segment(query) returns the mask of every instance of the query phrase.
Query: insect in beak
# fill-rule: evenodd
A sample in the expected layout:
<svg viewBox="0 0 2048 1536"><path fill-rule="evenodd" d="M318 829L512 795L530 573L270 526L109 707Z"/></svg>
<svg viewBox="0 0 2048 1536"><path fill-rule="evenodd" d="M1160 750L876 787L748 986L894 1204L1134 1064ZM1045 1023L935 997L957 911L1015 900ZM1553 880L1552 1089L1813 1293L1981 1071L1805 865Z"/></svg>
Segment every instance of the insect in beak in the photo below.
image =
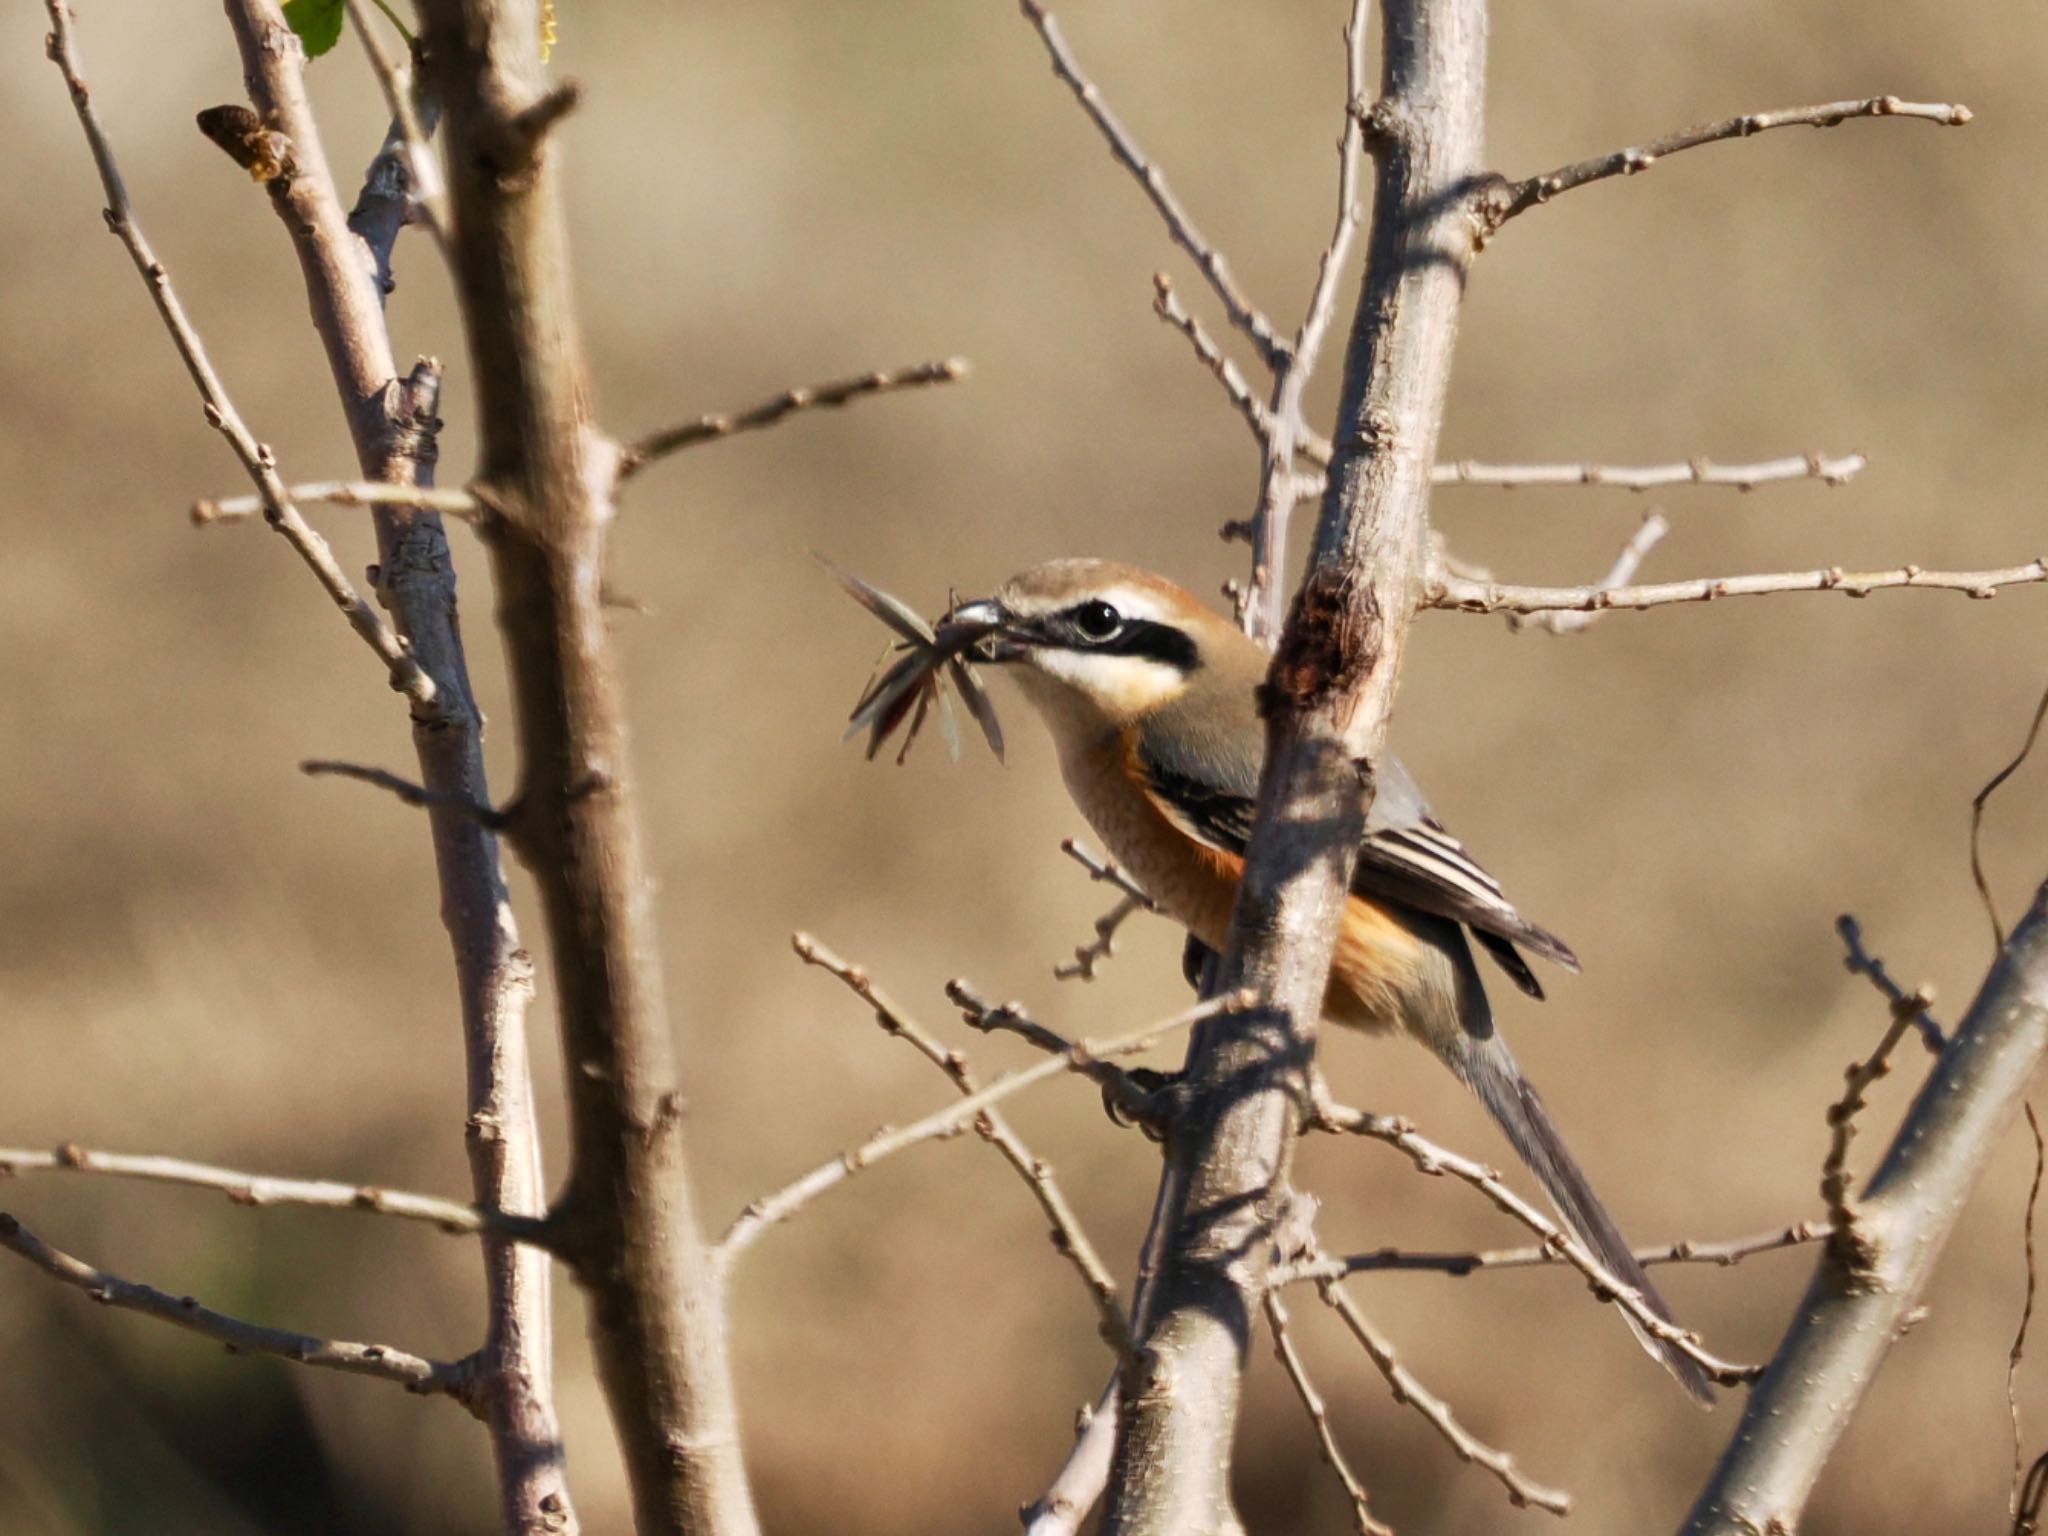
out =
<svg viewBox="0 0 2048 1536"><path fill-rule="evenodd" d="M999 633L1002 618L992 603L957 605L933 627L905 603L818 556L852 597L899 636L900 656L871 681L853 710L845 735L849 738L865 729L871 731L867 755L872 760L888 737L909 722L896 761L903 762L928 712L936 703L941 733L954 760L959 758L959 739L946 682L956 688L999 762L1003 756L1003 737L994 707L970 662L998 660L991 645Z"/></svg>

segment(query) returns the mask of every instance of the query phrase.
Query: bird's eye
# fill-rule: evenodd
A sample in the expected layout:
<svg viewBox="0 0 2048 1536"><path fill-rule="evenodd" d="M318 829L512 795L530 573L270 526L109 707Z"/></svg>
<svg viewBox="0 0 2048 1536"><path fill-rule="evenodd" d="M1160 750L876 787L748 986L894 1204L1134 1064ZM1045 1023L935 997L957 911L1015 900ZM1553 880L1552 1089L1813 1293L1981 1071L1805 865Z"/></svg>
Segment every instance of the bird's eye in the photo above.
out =
<svg viewBox="0 0 2048 1536"><path fill-rule="evenodd" d="M1080 604L1071 610L1070 616L1075 629L1083 638L1093 641L1103 641L1111 638L1121 629L1123 622L1122 616L1114 606L1102 600L1092 600Z"/></svg>

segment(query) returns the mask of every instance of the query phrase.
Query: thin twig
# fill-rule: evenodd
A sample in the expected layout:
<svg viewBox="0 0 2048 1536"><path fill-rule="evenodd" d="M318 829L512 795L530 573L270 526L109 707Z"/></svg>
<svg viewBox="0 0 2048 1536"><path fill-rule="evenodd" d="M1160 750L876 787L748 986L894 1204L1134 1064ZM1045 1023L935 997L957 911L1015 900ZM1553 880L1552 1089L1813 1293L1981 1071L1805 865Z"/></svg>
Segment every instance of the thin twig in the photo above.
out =
<svg viewBox="0 0 2048 1536"><path fill-rule="evenodd" d="M981 1033L1011 1033L1055 1059L1091 1055L1086 1046L1033 1019L1020 1002L991 1003L962 978L951 978L944 984L947 997L962 1012L963 1022ZM1138 1124L1153 1124L1159 1112L1156 1098L1136 1081L1132 1074L1106 1060L1083 1060L1075 1069L1101 1088L1108 1105L1119 1118Z"/></svg>
<svg viewBox="0 0 2048 1536"><path fill-rule="evenodd" d="M1890 975L1881 959L1871 954L1865 945L1860 924L1853 915L1844 913L1837 918L1836 929L1845 947L1844 967L1852 974L1865 976L1894 1008L1910 1002L1921 1002L1921 993L1908 994ZM1913 1019L1929 1052L1938 1055L1947 1041L1942 1027L1922 1003Z"/></svg>
<svg viewBox="0 0 2048 1536"><path fill-rule="evenodd" d="M1060 849L1084 868L1096 882L1110 884L1134 900L1147 912L1156 912L1160 909L1150 896L1118 865L1093 853L1074 839L1062 839Z"/></svg>
<svg viewBox="0 0 2048 1536"><path fill-rule="evenodd" d="M514 821L513 813L482 804L462 794L434 791L382 769L353 763L329 760L306 760L299 765L302 772L313 777L332 776L362 782L387 791L406 804L417 808L450 810L492 831L505 831Z"/></svg>
<svg viewBox="0 0 2048 1536"><path fill-rule="evenodd" d="M1035 1155L999 1112L991 1107L976 1119L974 1130L998 1150L1029 1187L1052 1226L1052 1246L1074 1266L1096 1308L1100 1330L1122 1362L1136 1348L1132 1328L1119 1302L1115 1281L1067 1199L1049 1162ZM941 1045L873 984L865 969L846 961L806 933L792 936L792 946L801 959L835 976L873 1009L876 1022L886 1033L904 1040L947 1075L965 1096L978 1092L978 1085L964 1054Z"/></svg>
<svg viewBox="0 0 2048 1536"><path fill-rule="evenodd" d="M470 490L363 481L315 481L287 487L287 494L297 505L326 504L348 507L387 506L422 508L474 522L490 515ZM194 501L189 514L194 526L253 519L265 510L260 496L248 495Z"/></svg>
<svg viewBox="0 0 2048 1536"><path fill-rule="evenodd" d="M1182 305L1169 274L1154 272L1154 314L1185 336L1198 361L1215 378L1257 439L1263 444L1272 429L1266 404L1255 395L1238 364L1223 351L1198 318ZM1305 430L1297 438L1297 452L1319 464L1327 465L1330 449L1328 440Z"/></svg>
<svg viewBox="0 0 2048 1536"><path fill-rule="evenodd" d="M433 720L440 712L434 683L393 628L348 580L325 540L305 523L278 472L270 447L258 441L236 410L170 280L138 224L109 141L100 122L73 47L70 16L64 0L44 0L52 25L46 53L63 75L107 197L106 223L126 248L200 394L206 421L223 435L257 487L267 519L306 564L356 632L387 666L393 687L407 696L417 717Z"/></svg>
<svg viewBox="0 0 2048 1536"><path fill-rule="evenodd" d="M1838 592L1858 598L1875 591L1902 588L1959 591L1974 599L1992 599L2001 587L2048 581L2048 564L2039 558L2015 567L1968 572L1926 570L1916 565L1874 572L1850 572L1839 568L1743 575L1635 586L1538 587L1466 580L1439 569L1431 575L1425 596L1425 606L1476 613L1510 612L1528 614L1559 610L1596 612L1613 609L1638 609L1732 597L1802 592Z"/></svg>
<svg viewBox="0 0 2048 1536"><path fill-rule="evenodd" d="M1275 1351L1310 1420L1317 1437L1321 1458L1341 1483L1352 1504L1354 1527L1360 1536L1394 1536L1393 1528L1378 1520L1371 1512L1367 1490L1347 1462L1335 1437L1325 1401L1308 1376L1306 1366L1293 1341L1287 1312L1278 1292L1270 1289L1263 1299L1263 1307L1271 1329Z"/></svg>
<svg viewBox="0 0 2048 1536"><path fill-rule="evenodd" d="M1551 463L1504 463L1465 459L1436 463L1431 472L1432 485L1443 487L1470 486L1508 490L1550 486L1602 487L1637 492L1688 485L1734 489L1746 493L1760 486L1811 479L1831 488L1844 485L1868 467L1868 457L1860 452L1841 456L1810 452L1753 462L1723 463L1703 457L1649 464L1622 464L1587 461ZM1274 428L1268 406L1255 395L1240 368L1221 348L1195 315L1184 308L1167 273L1154 273L1154 314L1185 336L1197 360L1217 382L1258 442L1267 442ZM1302 474L1298 494L1305 497L1320 493L1332 450L1329 440L1302 422L1296 427L1295 454L1313 468ZM1249 524L1238 521L1225 526L1227 537L1248 536Z"/></svg>
<svg viewBox="0 0 2048 1536"><path fill-rule="evenodd" d="M1197 230L1157 164L1147 157L1086 75L1067 44L1056 19L1040 0L1020 0L1020 9L1038 31L1058 78L1066 84L1107 142L1114 157L1137 179L1174 240L1195 262L1222 303L1233 324L1251 340L1266 366L1277 371L1289 356L1289 348L1240 287L1221 253Z"/></svg>
<svg viewBox="0 0 2048 1536"><path fill-rule="evenodd" d="M1870 117L1906 117L1959 127L1972 119L1971 110L1959 104L1909 102L1887 95L1877 97L1748 114L1681 130L1644 145L1577 162L1515 182L1502 182L1482 200L1480 213L1490 234L1510 219L1567 191L1610 177L1638 174L1669 155L1691 148L1790 126L1832 127L1852 119Z"/></svg>
<svg viewBox="0 0 2048 1536"><path fill-rule="evenodd" d="M1167 1034L1244 1006L1247 999L1237 993L1206 1001L1141 1030L1100 1043L1083 1041L1029 1068L999 1075L985 1087L903 1128L885 1128L775 1192L750 1202L713 1248L721 1262L728 1264L771 1226L785 1220L824 1193L881 1160L919 1144L954 1137L971 1128L983 1110L1023 1090L1068 1071L1091 1076L1106 1059L1135 1054L1152 1047Z"/></svg>
<svg viewBox="0 0 2048 1536"><path fill-rule="evenodd" d="M2048 1170L2048 1144L2044 1144L2041 1126L2030 1101L2023 1106L2034 1149L2034 1169L2025 1208L2023 1239L2025 1287L2023 1309L2009 1353L2006 1381L2006 1395L2012 1431L2013 1455L2013 1483L2008 1510L2016 1516L2020 1507L2024 1472L2021 1413L2016 1381L2034 1308L2037 1286L2035 1218L2044 1172Z"/></svg>
<svg viewBox="0 0 2048 1536"><path fill-rule="evenodd" d="M2019 752L1986 783L1973 798L1970 834L1970 852L1972 876L1992 926L1996 948L2003 949L2006 933L1997 912L1981 857L1981 829L1987 801L2026 761L2031 754L2042 730L2044 719L2048 719L2048 690L2044 690L2031 721L2026 737Z"/></svg>
<svg viewBox="0 0 2048 1536"><path fill-rule="evenodd" d="M22 1226L14 1216L0 1212L0 1245L25 1259L55 1279L80 1290L95 1302L141 1313L219 1341L231 1352L273 1355L304 1364L393 1381L420 1395L447 1395L471 1408L471 1372L465 1363L430 1360L383 1345L346 1342L264 1326L206 1308L191 1297L173 1295L146 1284L127 1280L54 1248Z"/></svg>
<svg viewBox="0 0 2048 1536"><path fill-rule="evenodd" d="M1867 1090L1890 1072L1890 1057L1907 1030L1913 1028L1931 1003L1931 994L1924 988L1913 994L1903 994L1891 1000L1891 1019L1875 1050L1866 1058L1846 1067L1843 1097L1828 1107L1825 1118L1830 1132L1829 1148L1823 1162L1820 1189L1830 1222L1830 1250L1853 1274L1869 1267L1870 1249L1858 1227L1857 1205L1849 1190L1852 1175L1846 1164L1849 1146L1856 1133L1855 1116L1865 1107Z"/></svg>
<svg viewBox="0 0 2048 1536"><path fill-rule="evenodd" d="M1334 313L1337 283L1358 230L1359 175L1365 131L1358 109L1366 94L1365 58L1369 0L1353 0L1344 30L1346 85L1338 149L1337 209L1331 235L1322 255L1311 297L1289 355L1274 364L1275 378L1261 442L1261 485L1248 536L1252 551L1248 579L1236 605L1239 623L1251 637L1271 646L1276 641L1282 624L1287 537L1294 507L1311 484L1296 472L1294 460L1305 423L1304 396Z"/></svg>
<svg viewBox="0 0 2048 1536"><path fill-rule="evenodd" d="M1094 921L1095 938L1090 942L1075 946L1073 962L1056 964L1052 972L1057 980L1078 979L1091 982L1100 963L1114 956L1116 937L1124 922L1146 906L1140 898L1126 894L1107 912Z"/></svg>
<svg viewBox="0 0 2048 1536"><path fill-rule="evenodd" d="M1609 589L1625 585L1632 580L1648 555L1669 531L1669 524L1659 511L1651 511L1643 520L1619 553L1600 585ZM1558 635L1579 633L1597 623L1601 615L1597 612L1552 612L1526 617L1511 613L1506 617L1511 630L1527 627L1540 628Z"/></svg>
<svg viewBox="0 0 2048 1536"><path fill-rule="evenodd" d="M653 461L694 445L774 425L790 415L807 410L839 407L860 399L956 381L966 377L971 367L965 358L956 357L810 386L795 387L739 413L714 413L645 436L621 449L617 473L621 480L634 475Z"/></svg>
<svg viewBox="0 0 2048 1536"><path fill-rule="evenodd" d="M1391 1344L1368 1320L1338 1279L1325 1277L1317 1282L1318 1295L1337 1313L1387 1382L1397 1402L1414 1407L1448 1443L1461 1460L1484 1468L1500 1482L1516 1507L1533 1506L1561 1516L1570 1512L1570 1495L1531 1480L1518 1469L1511 1454L1485 1444L1459 1423L1446 1403L1425 1388L1399 1360Z"/></svg>
<svg viewBox="0 0 2048 1536"><path fill-rule="evenodd" d="M253 1173L166 1156L118 1153L82 1147L68 1142L48 1151L0 1146L0 1177L37 1172L75 1172L162 1182L218 1191L236 1204L254 1207L293 1205L371 1212L431 1223L452 1234L482 1231L485 1223L473 1206L456 1200L371 1185L280 1177Z"/></svg>
<svg viewBox="0 0 2048 1536"><path fill-rule="evenodd" d="M1637 492L1682 485L1724 487L1746 492L1764 484L1813 479L1829 487L1841 486L1867 468L1868 458L1860 453L1832 457L1810 453L1748 463L1719 463L1703 458L1657 464L1635 465L1593 463L1487 463L1468 459L1436 464L1431 475L1434 485L1488 486L1506 489L1542 486L1601 486Z"/></svg>
<svg viewBox="0 0 2048 1536"><path fill-rule="evenodd" d="M1368 1113L1341 1105L1318 1102L1306 1124L1306 1129L1361 1135L1390 1144L1405 1153L1422 1174L1452 1176L1478 1190L1495 1208L1525 1226L1587 1278L1597 1299L1619 1305L1643 1332L1678 1349L1722 1385L1739 1385L1756 1379L1761 1367L1727 1361L1704 1349L1697 1336L1658 1315L1635 1289L1619 1279L1579 1241L1506 1185L1494 1170L1424 1138L1403 1118ZM1322 1270L1298 1266L1291 1278L1339 1278L1344 1272L1340 1261L1329 1260Z"/></svg>
<svg viewBox="0 0 2048 1536"><path fill-rule="evenodd" d="M1339 1257L1343 1275L1391 1271L1421 1271L1461 1277L1485 1270L1556 1266L1569 1262L1557 1250L1541 1243L1517 1248L1455 1252L1426 1252L1388 1248ZM1732 1266L1757 1254L1799 1246L1827 1235L1826 1221L1808 1220L1756 1234L1714 1242L1687 1240L1633 1250L1637 1261L1645 1266L1686 1263ZM1275 1285L1287 1285L1310 1277L1283 1264L1275 1266L1270 1278Z"/></svg>

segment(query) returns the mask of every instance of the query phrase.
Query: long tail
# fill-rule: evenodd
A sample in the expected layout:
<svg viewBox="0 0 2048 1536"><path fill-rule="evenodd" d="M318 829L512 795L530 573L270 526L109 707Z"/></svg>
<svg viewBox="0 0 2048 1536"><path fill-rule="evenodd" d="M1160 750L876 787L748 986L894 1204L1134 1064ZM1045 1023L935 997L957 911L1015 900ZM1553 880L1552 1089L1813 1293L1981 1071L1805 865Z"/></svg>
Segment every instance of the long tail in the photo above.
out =
<svg viewBox="0 0 2048 1536"><path fill-rule="evenodd" d="M1468 1085L1492 1115L1519 1156L1540 1181L1568 1227L1615 1276L1639 1292L1651 1311L1667 1322L1677 1323L1568 1149L1533 1086L1525 1080L1502 1039L1489 1029L1483 1038L1465 1032L1458 1047L1439 1050L1453 1070ZM1704 1406L1714 1402L1714 1387L1700 1366L1668 1342L1652 1338L1629 1316L1629 1325L1648 1352L1661 1361L1685 1389Z"/></svg>

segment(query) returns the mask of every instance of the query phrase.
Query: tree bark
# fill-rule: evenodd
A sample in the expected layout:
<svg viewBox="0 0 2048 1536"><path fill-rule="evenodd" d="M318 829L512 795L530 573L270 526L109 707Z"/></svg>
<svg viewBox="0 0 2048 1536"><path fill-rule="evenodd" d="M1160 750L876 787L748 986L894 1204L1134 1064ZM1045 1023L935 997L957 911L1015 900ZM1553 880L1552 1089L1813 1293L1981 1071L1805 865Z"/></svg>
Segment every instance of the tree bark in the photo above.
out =
<svg viewBox="0 0 2048 1536"><path fill-rule="evenodd" d="M1104 1528L1110 1534L1235 1531L1228 1475L1244 1365L1274 1224L1280 1217L1332 949L1373 790L1372 763L1382 749L1409 620L1423 592L1429 488L1466 271L1476 246L1470 202L1481 164L1487 20L1483 0L1382 0L1382 95L1365 122L1377 174L1366 269L1347 352L1335 445L1310 570L1280 641L1264 699L1269 745L1249 855L1217 988L1255 987L1260 1005L1200 1029L1189 1053L1185 1105L1173 1132L1168 1245L1152 1325L1127 1380Z"/></svg>
<svg viewBox="0 0 2048 1536"><path fill-rule="evenodd" d="M596 1364L623 1448L639 1532L749 1536L758 1528L742 1465L720 1287L690 1202L685 1127L634 809L624 709L601 596L604 535L613 514L619 450L593 426L549 133L575 98L565 86L549 90L538 55L540 19L532 0L424 0L425 52L444 117L454 221L453 260L478 398L481 459L476 489L494 513L485 526L510 664L522 773L510 837L536 879L545 909L565 1054L574 1167L553 1219L558 1249L589 1293Z"/></svg>
<svg viewBox="0 0 2048 1536"><path fill-rule="evenodd" d="M272 199L300 259L315 327L323 342L363 474L374 482L432 485L440 368L426 361L401 380L384 313L382 275L388 259L348 225L304 90L305 56L273 0L226 0L253 107L291 141L294 170L270 186ZM533 975L503 883L497 838L475 820L445 806L428 810L444 921L453 950L467 1064L465 1139L475 1200L482 1208L539 1215L546 1201L524 1028ZM506 1532L563 1535L576 1529L553 1398L550 1261L544 1252L486 1233L484 1237L488 1330L473 1367L498 1474L502 1525ZM379 553L377 594L436 687L435 709L413 713L413 739L423 787L436 794L488 805L481 716L472 692L457 613L455 572L440 516L421 507L372 507ZM395 241L400 221L390 220L381 233Z"/></svg>
<svg viewBox="0 0 2048 1536"><path fill-rule="evenodd" d="M1870 1186L1853 1207L1852 1242L1831 1241L1765 1376L1753 1388L1728 1446L1682 1529L1689 1536L1746 1536L1795 1530L1814 1485L1893 1343L1915 1321L1919 1298L1962 1209L1999 1140L2010 1127L2048 1049L2048 885L2044 885L1993 965L1968 1013L1918 1093Z"/></svg>

